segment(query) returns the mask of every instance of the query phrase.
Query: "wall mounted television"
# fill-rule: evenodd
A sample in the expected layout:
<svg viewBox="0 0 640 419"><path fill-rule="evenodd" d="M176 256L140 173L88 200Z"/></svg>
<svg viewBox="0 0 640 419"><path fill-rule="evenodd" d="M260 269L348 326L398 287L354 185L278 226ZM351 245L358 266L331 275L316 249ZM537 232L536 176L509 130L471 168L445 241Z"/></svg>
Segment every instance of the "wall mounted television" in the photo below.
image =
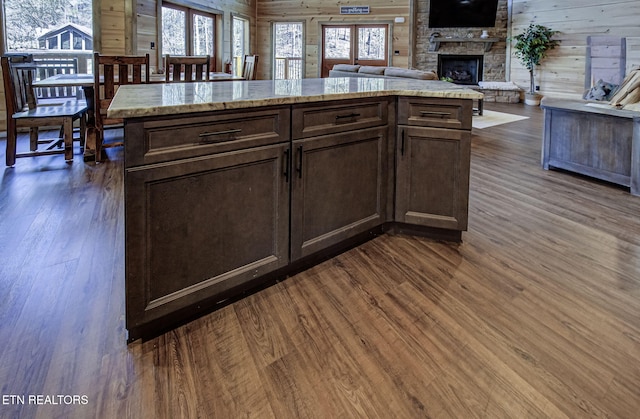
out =
<svg viewBox="0 0 640 419"><path fill-rule="evenodd" d="M429 28L472 27L494 27L496 19L497 7L498 0L430 0L429 23Z"/></svg>

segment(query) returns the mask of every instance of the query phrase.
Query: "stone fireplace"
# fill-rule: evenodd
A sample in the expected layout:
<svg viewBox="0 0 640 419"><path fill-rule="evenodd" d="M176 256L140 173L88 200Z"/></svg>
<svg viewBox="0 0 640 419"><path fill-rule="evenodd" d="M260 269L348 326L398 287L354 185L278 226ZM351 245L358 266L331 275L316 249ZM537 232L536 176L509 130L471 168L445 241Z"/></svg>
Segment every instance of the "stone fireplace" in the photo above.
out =
<svg viewBox="0 0 640 419"><path fill-rule="evenodd" d="M478 55L438 54L437 74L441 77L451 78L454 83L466 85L477 85L479 81L483 81L483 67L484 55Z"/></svg>
<svg viewBox="0 0 640 419"><path fill-rule="evenodd" d="M457 55L482 56L482 67L479 73L479 80L487 82L506 80L506 52L507 36L508 8L507 0L498 0L495 27L481 27L433 28L429 27L429 10L430 0L416 0L416 35L415 46L410 67L425 70L437 71L440 77L445 76L439 72L440 55ZM489 38L496 40L488 49L481 39L483 30L487 30ZM438 49L431 48L434 35L445 41L441 43Z"/></svg>

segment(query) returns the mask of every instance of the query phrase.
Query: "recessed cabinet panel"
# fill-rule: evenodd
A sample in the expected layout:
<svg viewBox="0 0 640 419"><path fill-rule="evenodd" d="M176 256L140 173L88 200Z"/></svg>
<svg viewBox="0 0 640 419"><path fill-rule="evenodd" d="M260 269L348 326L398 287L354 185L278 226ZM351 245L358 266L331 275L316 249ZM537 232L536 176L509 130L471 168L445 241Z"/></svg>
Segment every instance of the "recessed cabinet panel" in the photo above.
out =
<svg viewBox="0 0 640 419"><path fill-rule="evenodd" d="M292 231L291 245L292 259L296 259L313 253L382 224L385 220L386 200L386 192L384 187L386 179L383 169L383 161L386 151L386 128L375 128L293 142L294 165L292 191Z"/></svg>
<svg viewBox="0 0 640 419"><path fill-rule="evenodd" d="M433 128L400 127L398 131L396 189L396 221L405 223L446 229L463 230L467 227L470 141L471 134L467 131L451 130Z"/></svg>
<svg viewBox="0 0 640 419"><path fill-rule="evenodd" d="M251 279L288 264L289 200L288 185L283 174L286 169L285 151L287 146L279 145L220 154L204 158L183 160L142 170L129 169L126 174L128 187L126 193L127 251L128 293L128 319L139 324L179 308L238 286Z"/></svg>

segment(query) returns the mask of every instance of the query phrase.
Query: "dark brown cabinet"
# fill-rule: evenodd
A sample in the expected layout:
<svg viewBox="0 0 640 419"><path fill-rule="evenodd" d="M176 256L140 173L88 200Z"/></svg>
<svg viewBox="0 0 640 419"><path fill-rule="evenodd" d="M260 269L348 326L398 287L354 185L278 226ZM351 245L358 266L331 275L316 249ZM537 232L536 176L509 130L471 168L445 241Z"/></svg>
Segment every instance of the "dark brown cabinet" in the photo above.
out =
<svg viewBox="0 0 640 419"><path fill-rule="evenodd" d="M293 260L309 255L362 233L382 224L385 220L386 199L385 176L383 165L387 142L386 127L359 130L350 132L294 141L293 146L294 176L292 182L292 199L291 254Z"/></svg>
<svg viewBox="0 0 640 419"><path fill-rule="evenodd" d="M135 335L136 329L169 314L208 300L213 304L219 299L227 298L230 293L241 293L243 284L289 264L289 210L288 157L289 143L283 143L126 169L125 177L126 187L125 193L127 296L127 329Z"/></svg>
<svg viewBox="0 0 640 419"><path fill-rule="evenodd" d="M452 100L435 101L431 99L411 98L399 98L399 110L396 149L396 176L395 221L413 225L463 231L467 229L469 175L471 128L468 123L472 111L470 101Z"/></svg>
<svg viewBox="0 0 640 419"><path fill-rule="evenodd" d="M370 233L388 231L396 225L433 227L457 233L449 238L458 241L467 224L471 100L397 98L385 96L359 99L203 113L184 116L163 116L126 120L125 128L125 230L127 327L130 340L153 335L188 319L271 278L280 277L370 237Z"/></svg>
<svg viewBox="0 0 640 419"><path fill-rule="evenodd" d="M292 143L293 169L292 190L291 257L293 261L330 247L383 224L386 220L387 178L386 170L388 115L390 106L388 98L374 98L295 106L292 111Z"/></svg>

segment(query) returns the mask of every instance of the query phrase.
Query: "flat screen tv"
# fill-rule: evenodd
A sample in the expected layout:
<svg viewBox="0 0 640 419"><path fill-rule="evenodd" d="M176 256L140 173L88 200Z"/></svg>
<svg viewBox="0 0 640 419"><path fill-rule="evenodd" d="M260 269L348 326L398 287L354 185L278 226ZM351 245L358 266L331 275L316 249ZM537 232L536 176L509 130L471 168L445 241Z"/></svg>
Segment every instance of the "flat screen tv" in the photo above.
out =
<svg viewBox="0 0 640 419"><path fill-rule="evenodd" d="M430 0L429 25L430 28L469 27L494 27L496 18L498 0Z"/></svg>

